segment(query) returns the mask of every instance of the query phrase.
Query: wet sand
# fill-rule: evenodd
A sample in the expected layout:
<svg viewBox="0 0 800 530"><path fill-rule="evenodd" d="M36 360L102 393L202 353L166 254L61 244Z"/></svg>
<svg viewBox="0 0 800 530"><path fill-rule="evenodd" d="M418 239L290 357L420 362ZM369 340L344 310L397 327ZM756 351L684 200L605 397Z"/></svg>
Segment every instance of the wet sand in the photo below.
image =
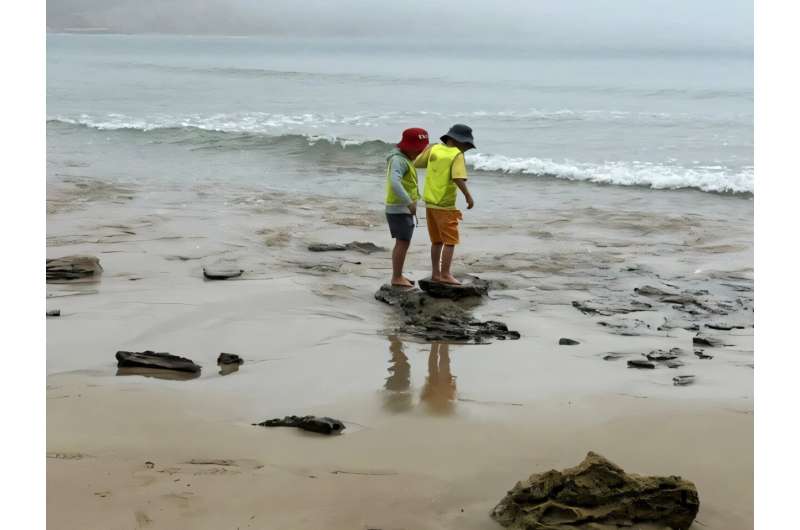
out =
<svg viewBox="0 0 800 530"><path fill-rule="evenodd" d="M48 183L48 258L81 252L98 256L105 270L99 283L48 286L48 309L61 309L62 317L48 319L48 518L53 528L498 528L487 513L515 482L534 472L574 465L591 449L638 474L678 474L697 483L702 505L695 528L752 529L753 464L752 203L746 199L691 192L666 192L549 181L523 183L537 204L503 208L504 195L495 193L466 217L455 269L506 283L474 311L479 318L503 320L523 338L484 345L428 344L394 334L398 314L372 297L390 271L389 253L307 252L308 243L366 241L389 247L380 209L350 200L198 185L185 189L143 189L88 181ZM607 316L585 315L572 306L573 300L613 307L641 298L632 289L646 285L700 292L729 315L695 315L653 302L653 310ZM185 355L203 366L201 377L185 381L117 374L114 352L147 349ZM344 419L347 429L341 437L325 438L289 429L263 429L250 423L288 414L320 414ZM655 348L684 348L683 368L627 369L625 363ZM421 218L408 265L410 277L423 278L427 267L427 235ZM705 349L714 359L693 356L691 323L730 346ZM203 281L202 266L238 266L246 271L240 280ZM239 370L222 376L214 361L220 352L238 353L246 360ZM724 321L745 327L728 331L705 329L704 324ZM673 376L695 374L693 386L673 386ZM503 192L512 197L523 184L510 178ZM561 336L580 340L578 346L558 346ZM621 355L617 360L602 360L610 351Z"/></svg>

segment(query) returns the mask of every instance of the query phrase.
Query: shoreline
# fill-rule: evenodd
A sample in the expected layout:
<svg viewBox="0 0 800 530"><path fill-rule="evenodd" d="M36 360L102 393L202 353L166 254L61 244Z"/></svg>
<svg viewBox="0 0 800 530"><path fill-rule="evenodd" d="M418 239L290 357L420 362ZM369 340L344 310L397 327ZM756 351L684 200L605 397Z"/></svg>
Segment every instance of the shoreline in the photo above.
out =
<svg viewBox="0 0 800 530"><path fill-rule="evenodd" d="M422 342L392 337L398 315L372 297L391 269L388 253L309 253L308 243L366 241L389 247L381 213L349 199L227 189L220 195L200 184L167 192L98 186L75 194L48 182L48 258L85 252L99 256L105 272L98 283L48 285L47 309L61 309L62 317L47 319L48 518L63 528L382 528L499 528L487 514L513 484L536 472L573 466L589 451L597 451L632 473L681 475L697 484L702 505L694 528L752 529L753 464L752 203L700 197L690 203L646 190L539 184L535 209L498 209L498 200L487 196L486 209L468 217L455 269L505 283L473 311L478 319L502 319L523 338L484 345L450 345L446 355ZM203 366L201 377L184 382L116 374L114 351L147 349L188 356ZM263 429L249 424L290 414L330 415L344 420L348 428L341 437L323 439L290 429ZM728 315L699 317L634 292L645 285L698 294L713 310L733 303ZM686 349L682 369L629 370L624 363L654 349ZM426 274L427 236L421 224L411 245L408 268L415 279ZM713 360L692 356L692 324L732 345L712 348ZM605 309L629 305L632 299L652 305L648 311L602 316L583 314L571 304L576 301ZM201 269L204 265L235 265L245 270L242 280L204 282ZM246 361L235 373L220 376L214 360L221 351L240 354ZM716 331L702 326L728 318L746 326L744 330ZM673 387L672 376L689 373L698 376L694 386ZM560 336L579 340L578 346L558 346ZM615 361L602 360L610 351L623 355Z"/></svg>

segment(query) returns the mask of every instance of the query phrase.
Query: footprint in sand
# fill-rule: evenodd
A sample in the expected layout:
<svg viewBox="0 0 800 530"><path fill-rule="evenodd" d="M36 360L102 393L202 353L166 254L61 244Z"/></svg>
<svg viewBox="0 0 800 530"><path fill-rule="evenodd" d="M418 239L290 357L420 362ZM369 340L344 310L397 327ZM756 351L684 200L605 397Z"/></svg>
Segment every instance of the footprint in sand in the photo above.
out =
<svg viewBox="0 0 800 530"><path fill-rule="evenodd" d="M47 452L47 458L59 459L68 460L80 460L85 458L89 458L92 456L85 454L81 453L57 452Z"/></svg>
<svg viewBox="0 0 800 530"><path fill-rule="evenodd" d="M140 510L136 511L134 515L136 520L137 528L143 528L150 525L154 521L144 512Z"/></svg>

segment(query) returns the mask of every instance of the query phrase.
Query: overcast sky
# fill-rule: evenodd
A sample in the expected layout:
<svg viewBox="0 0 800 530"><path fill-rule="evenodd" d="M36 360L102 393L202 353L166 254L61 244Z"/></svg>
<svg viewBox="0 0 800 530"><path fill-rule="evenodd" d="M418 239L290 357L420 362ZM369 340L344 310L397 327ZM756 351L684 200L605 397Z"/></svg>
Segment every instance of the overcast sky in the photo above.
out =
<svg viewBox="0 0 800 530"><path fill-rule="evenodd" d="M50 31L72 28L100 27L127 33L176 33L238 35L255 34L323 37L327 36L432 40L522 42L543 48L579 49L588 47L613 49L694 50L751 51L753 44L753 0L458 0L454 1L416 0L47 0L47 24Z"/></svg>

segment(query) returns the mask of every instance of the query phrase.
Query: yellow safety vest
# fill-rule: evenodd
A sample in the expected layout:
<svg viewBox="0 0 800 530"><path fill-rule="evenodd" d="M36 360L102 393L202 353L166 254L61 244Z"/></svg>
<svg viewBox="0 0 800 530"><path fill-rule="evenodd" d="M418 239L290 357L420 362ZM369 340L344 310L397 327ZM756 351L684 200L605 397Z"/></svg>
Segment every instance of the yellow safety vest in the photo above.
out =
<svg viewBox="0 0 800 530"><path fill-rule="evenodd" d="M406 163L408 167L401 180L401 185L415 204L419 198L417 174L415 169L412 163L400 154L396 154L387 161L386 180L386 205L406 205L394 192L391 185L391 167L394 156L401 156Z"/></svg>
<svg viewBox="0 0 800 530"><path fill-rule="evenodd" d="M457 191L457 187L453 181L451 173L454 160L461 151L455 147L449 147L443 144L432 145L429 155L423 195L427 206L442 208L455 208Z"/></svg>

